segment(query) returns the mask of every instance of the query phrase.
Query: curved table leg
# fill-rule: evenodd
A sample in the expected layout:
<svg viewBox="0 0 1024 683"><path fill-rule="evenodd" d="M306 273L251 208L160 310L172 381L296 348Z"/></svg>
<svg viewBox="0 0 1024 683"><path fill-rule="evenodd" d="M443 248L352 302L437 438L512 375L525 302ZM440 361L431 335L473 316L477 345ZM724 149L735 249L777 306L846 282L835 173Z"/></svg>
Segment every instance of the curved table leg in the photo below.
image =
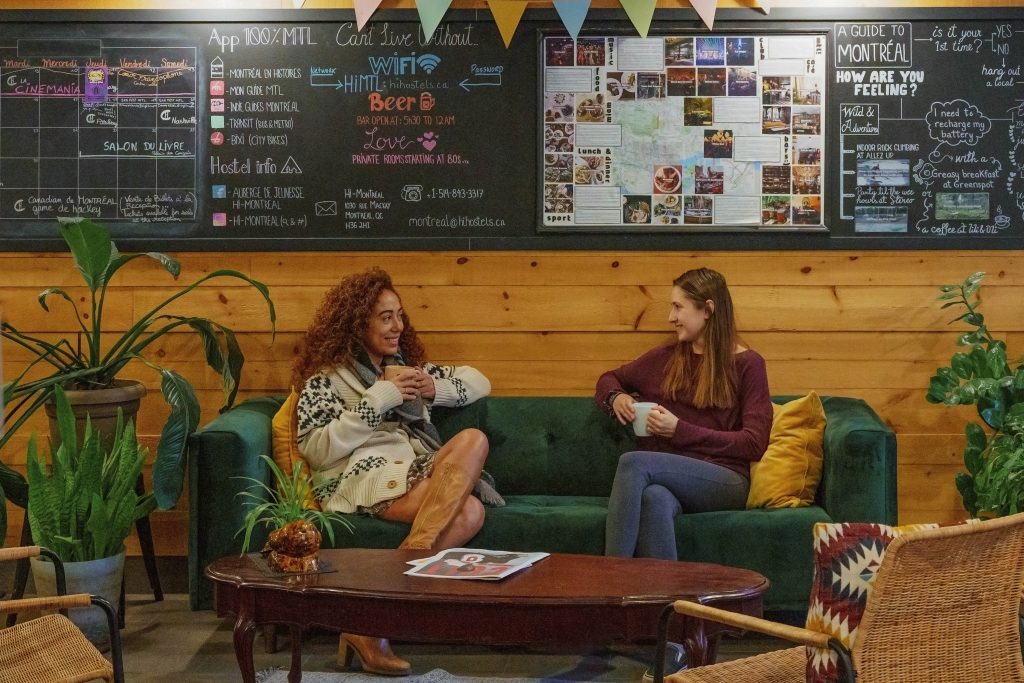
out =
<svg viewBox="0 0 1024 683"><path fill-rule="evenodd" d="M236 657L243 683L255 683L255 672L253 658L253 645L256 629L256 625L252 617L251 604L249 600L241 599L239 603L239 609L233 631L233 641Z"/></svg>
<svg viewBox="0 0 1024 683"><path fill-rule="evenodd" d="M303 629L296 625L291 625L290 629L292 645L292 652L291 665L288 677L288 683L300 683L302 676L301 664L302 654L302 645Z"/></svg>

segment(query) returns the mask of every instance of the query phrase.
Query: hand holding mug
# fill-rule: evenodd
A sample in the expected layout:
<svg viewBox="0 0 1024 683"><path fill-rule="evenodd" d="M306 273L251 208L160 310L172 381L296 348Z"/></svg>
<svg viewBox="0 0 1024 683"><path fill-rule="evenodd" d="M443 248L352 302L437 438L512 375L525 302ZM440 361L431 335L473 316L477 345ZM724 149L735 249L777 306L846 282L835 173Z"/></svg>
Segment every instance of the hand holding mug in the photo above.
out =
<svg viewBox="0 0 1024 683"><path fill-rule="evenodd" d="M625 393L619 393L614 397L611 407L614 414L620 423L624 425L633 421L636 415L633 405L636 401L631 396Z"/></svg>
<svg viewBox="0 0 1024 683"><path fill-rule="evenodd" d="M418 382L417 377L418 369L406 366L390 365L384 367L384 380L392 382L397 387L401 394L404 401L415 400L419 395Z"/></svg>
<svg viewBox="0 0 1024 683"><path fill-rule="evenodd" d="M655 405L650 411L647 417L646 426L649 432L654 435L665 438L669 438L674 435L679 419L673 414L659 405Z"/></svg>
<svg viewBox="0 0 1024 683"><path fill-rule="evenodd" d="M417 390L420 397L432 400L436 394L436 389L433 377L421 368L416 368L416 374Z"/></svg>

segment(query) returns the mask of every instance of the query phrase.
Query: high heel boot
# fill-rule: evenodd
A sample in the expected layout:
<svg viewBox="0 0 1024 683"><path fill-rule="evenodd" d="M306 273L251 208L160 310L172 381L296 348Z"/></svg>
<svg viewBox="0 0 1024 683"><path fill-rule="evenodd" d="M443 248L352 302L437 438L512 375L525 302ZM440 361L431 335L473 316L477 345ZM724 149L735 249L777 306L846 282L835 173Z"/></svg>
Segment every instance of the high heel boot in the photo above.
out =
<svg viewBox="0 0 1024 683"><path fill-rule="evenodd" d="M440 536L458 514L480 475L483 463L458 463L447 460L441 464L441 471L433 476L429 482L429 489L415 517L408 535L398 549L432 549Z"/></svg>
<svg viewBox="0 0 1024 683"><path fill-rule="evenodd" d="M408 662L396 656L390 646L388 639L342 633L339 639L339 649L337 657L337 664L345 669L352 665L353 654L358 655L363 671L386 676L403 676L411 674L411 667Z"/></svg>

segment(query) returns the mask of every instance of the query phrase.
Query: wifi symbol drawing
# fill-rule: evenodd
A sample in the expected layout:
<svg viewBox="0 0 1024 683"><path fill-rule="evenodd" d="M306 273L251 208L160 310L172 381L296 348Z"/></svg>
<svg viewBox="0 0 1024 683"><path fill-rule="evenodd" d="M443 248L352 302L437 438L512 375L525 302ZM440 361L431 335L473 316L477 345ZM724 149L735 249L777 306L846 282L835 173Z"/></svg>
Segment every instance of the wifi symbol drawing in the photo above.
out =
<svg viewBox="0 0 1024 683"><path fill-rule="evenodd" d="M441 58L436 55L429 53L417 56L416 63L426 74L430 75L441 61Z"/></svg>

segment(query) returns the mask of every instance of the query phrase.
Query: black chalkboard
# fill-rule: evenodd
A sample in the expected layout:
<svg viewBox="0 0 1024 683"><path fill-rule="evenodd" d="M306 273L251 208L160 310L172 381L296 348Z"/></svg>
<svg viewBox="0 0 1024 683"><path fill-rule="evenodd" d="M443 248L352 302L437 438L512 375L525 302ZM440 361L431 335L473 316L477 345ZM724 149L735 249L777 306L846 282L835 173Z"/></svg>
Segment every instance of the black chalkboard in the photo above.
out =
<svg viewBox="0 0 1024 683"><path fill-rule="evenodd" d="M7 12L0 28L0 250L61 250L54 226L55 216L89 215L109 225L123 248L172 250L561 249L737 249L1020 248L1024 234L1024 111L1020 99L1024 53L1024 12L1019 9L856 11L775 10L766 18L751 10L721 10L710 35L692 11L658 11L650 36L748 36L796 34L822 36L825 44L823 202L819 231L777 231L764 224L741 225L720 233L696 225L670 231L579 225L572 235L544 229L542 39L565 32L553 11L528 12L508 50L487 11L451 11L430 41L423 36L413 11L380 12L362 33L348 11L209 12ZM637 36L622 11L592 10L581 36Z"/></svg>

